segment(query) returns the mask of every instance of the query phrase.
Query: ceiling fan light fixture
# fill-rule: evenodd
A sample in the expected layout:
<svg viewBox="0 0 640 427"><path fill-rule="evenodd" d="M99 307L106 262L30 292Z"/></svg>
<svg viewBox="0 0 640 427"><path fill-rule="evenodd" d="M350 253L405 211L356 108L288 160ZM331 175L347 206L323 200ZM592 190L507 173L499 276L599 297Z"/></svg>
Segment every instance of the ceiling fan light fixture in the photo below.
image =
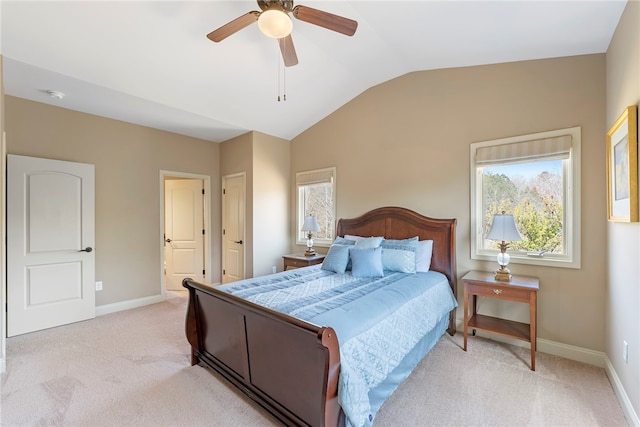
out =
<svg viewBox="0 0 640 427"><path fill-rule="evenodd" d="M291 33L293 25L292 21L288 14L284 10L278 9L267 9L261 13L258 19L258 25L263 34L269 37L278 39L286 37Z"/></svg>

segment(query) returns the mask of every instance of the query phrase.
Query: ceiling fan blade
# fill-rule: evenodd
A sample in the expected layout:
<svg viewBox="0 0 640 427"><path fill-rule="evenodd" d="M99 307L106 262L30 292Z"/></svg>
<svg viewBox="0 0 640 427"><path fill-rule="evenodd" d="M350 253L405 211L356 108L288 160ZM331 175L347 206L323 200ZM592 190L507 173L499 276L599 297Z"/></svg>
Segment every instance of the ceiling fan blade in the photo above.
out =
<svg viewBox="0 0 640 427"><path fill-rule="evenodd" d="M350 36L354 35L358 25L357 21L316 9L302 5L294 6L293 15L298 19L313 24Z"/></svg>
<svg viewBox="0 0 640 427"><path fill-rule="evenodd" d="M298 60L297 56L292 39L291 35L286 36L286 37L278 39L278 41L282 55L285 66L288 67L293 66L298 64Z"/></svg>
<svg viewBox="0 0 640 427"><path fill-rule="evenodd" d="M215 42L219 42L238 31L258 20L260 12L255 11L251 11L231 21L208 34L206 37Z"/></svg>

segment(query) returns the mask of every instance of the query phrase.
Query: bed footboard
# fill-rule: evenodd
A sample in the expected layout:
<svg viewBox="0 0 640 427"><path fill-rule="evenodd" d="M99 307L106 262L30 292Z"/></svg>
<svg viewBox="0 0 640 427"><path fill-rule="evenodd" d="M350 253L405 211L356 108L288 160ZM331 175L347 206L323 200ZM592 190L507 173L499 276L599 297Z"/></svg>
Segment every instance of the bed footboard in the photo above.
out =
<svg viewBox="0 0 640 427"><path fill-rule="evenodd" d="M202 362L217 372L286 425L335 426L341 424L341 413L337 397L338 378L340 365L338 340L332 328L317 326L252 303L190 279L183 279L183 286L189 290L189 299L186 323L186 335L192 349L192 365Z"/></svg>

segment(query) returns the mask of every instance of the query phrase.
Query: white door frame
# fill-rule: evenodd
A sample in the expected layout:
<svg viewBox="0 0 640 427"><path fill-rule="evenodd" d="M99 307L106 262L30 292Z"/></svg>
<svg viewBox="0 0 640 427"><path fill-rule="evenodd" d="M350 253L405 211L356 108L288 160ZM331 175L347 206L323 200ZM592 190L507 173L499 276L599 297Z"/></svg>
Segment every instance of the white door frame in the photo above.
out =
<svg viewBox="0 0 640 427"><path fill-rule="evenodd" d="M226 218L226 210L224 194L224 189L225 189L227 180L240 177L244 178L244 201L243 206L245 210L244 215L244 230L243 228L244 244L242 245L243 257L243 277L246 278L246 250L247 246L246 229L247 218L246 211L246 172L236 173L222 176L221 183L221 213L222 211L221 220L221 228L224 230ZM226 256L225 240L223 230L221 232L221 283L224 283L224 275L222 272L226 267Z"/></svg>
<svg viewBox="0 0 640 427"><path fill-rule="evenodd" d="M7 334L6 319L6 310L4 309L7 300L6 285L6 259L7 255L6 236L6 178L7 155L6 150L6 135L3 130L0 140L0 173L2 178L0 181L0 249L1 256L0 259L0 307L2 307L1 322L0 355L0 373L6 372L6 338Z"/></svg>
<svg viewBox="0 0 640 427"><path fill-rule="evenodd" d="M182 178L203 180L204 186L204 225L205 229L204 252L205 283L209 284L211 280L211 263L210 259L211 247L211 227L210 198L210 176L190 173L161 170L160 175L160 226L159 239L160 261L161 282L160 280L161 295L165 296L165 286L164 265L165 261L164 240L165 216L165 186L164 184L165 178Z"/></svg>

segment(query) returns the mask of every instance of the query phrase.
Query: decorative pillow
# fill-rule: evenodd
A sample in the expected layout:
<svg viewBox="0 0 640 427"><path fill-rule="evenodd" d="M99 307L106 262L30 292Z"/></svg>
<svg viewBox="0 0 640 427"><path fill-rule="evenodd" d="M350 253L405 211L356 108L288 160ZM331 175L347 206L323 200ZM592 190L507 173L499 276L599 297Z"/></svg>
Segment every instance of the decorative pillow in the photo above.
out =
<svg viewBox="0 0 640 427"><path fill-rule="evenodd" d="M342 237L338 236L334 241L334 244L347 245L351 246L355 245L355 240L345 238L348 236ZM347 263L346 270L351 270L352 265L351 260L348 256L348 261Z"/></svg>
<svg viewBox="0 0 640 427"><path fill-rule="evenodd" d="M330 246L327 254L322 263L321 269L325 270L332 271L339 274L344 274L349 260L349 250L351 246L347 245L334 244Z"/></svg>
<svg viewBox="0 0 640 427"><path fill-rule="evenodd" d="M352 277L383 277L384 275L382 260L382 247L361 249L354 247L350 249L350 257L352 261Z"/></svg>
<svg viewBox="0 0 640 427"><path fill-rule="evenodd" d="M375 248L379 247L381 243L384 239L383 237L370 237L366 238L362 238L355 241L355 247L358 248Z"/></svg>
<svg viewBox="0 0 640 427"><path fill-rule="evenodd" d="M350 235L348 234L343 237L346 239L354 242L356 241L365 238L361 236Z"/></svg>
<svg viewBox="0 0 640 427"><path fill-rule="evenodd" d="M416 273L416 252L418 244L418 236L409 239L399 240L386 239L381 242L382 254L382 261L384 270L405 273Z"/></svg>
<svg viewBox="0 0 640 427"><path fill-rule="evenodd" d="M355 240L347 239L348 238L337 236L339 237L336 237L333 243L333 244L348 245L355 245Z"/></svg>
<svg viewBox="0 0 640 427"><path fill-rule="evenodd" d="M431 262L433 245L433 240L423 240L418 242L416 253L416 272L425 272L429 271Z"/></svg>

